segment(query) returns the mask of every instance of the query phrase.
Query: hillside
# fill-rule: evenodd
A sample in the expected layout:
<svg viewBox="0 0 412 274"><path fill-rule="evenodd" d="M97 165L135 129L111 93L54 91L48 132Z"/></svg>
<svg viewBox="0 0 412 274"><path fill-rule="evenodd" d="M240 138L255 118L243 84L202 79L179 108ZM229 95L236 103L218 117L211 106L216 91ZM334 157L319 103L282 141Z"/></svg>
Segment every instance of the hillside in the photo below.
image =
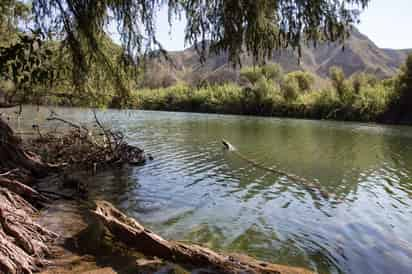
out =
<svg viewBox="0 0 412 274"><path fill-rule="evenodd" d="M321 77L326 77L331 67L336 66L342 67L346 75L349 76L355 72L363 71L372 73L381 78L393 76L404 62L407 56L412 50L405 50L383 49L379 47L365 35L354 29L351 34L350 38L346 40L343 46L337 43L327 43L319 44L316 48L305 46L302 49L302 56L299 64L296 52L286 49L277 54L269 61L281 64L281 65L286 72L300 69L308 70ZM180 51L168 52L174 64L174 67L164 61L157 62L156 71L162 69L176 78L182 78L188 80L201 76L203 77L227 77L231 78L236 77L236 71L229 62L226 54L215 55L213 54L209 55L204 64L200 64L198 55L193 47ZM252 64L252 59L246 55L241 56L242 64L247 66Z"/></svg>

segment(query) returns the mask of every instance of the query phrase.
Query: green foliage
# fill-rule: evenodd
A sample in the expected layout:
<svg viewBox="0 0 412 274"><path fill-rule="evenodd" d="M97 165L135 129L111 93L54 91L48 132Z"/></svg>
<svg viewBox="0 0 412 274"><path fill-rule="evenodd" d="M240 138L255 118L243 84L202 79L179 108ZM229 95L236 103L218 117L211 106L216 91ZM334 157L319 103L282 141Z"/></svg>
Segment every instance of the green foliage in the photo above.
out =
<svg viewBox="0 0 412 274"><path fill-rule="evenodd" d="M254 84L260 80L260 78L264 78L273 81L279 81L281 80L283 75L283 71L280 65L279 64L271 63L273 64L268 64L260 66L245 67L241 69L240 74L241 79L247 80L249 83Z"/></svg>
<svg viewBox="0 0 412 274"><path fill-rule="evenodd" d="M299 94L300 88L298 80L294 77L285 77L284 81L282 82L281 89L286 100L289 102L296 100Z"/></svg>
<svg viewBox="0 0 412 274"><path fill-rule="evenodd" d="M241 69L240 74L241 79L245 79L246 80L252 84L255 84L262 76L263 78L262 69L259 67L254 66L252 67L245 67Z"/></svg>
<svg viewBox="0 0 412 274"><path fill-rule="evenodd" d="M412 54L410 54L407 59L404 66L402 68L396 83L396 88L400 94L408 93L412 93Z"/></svg>
<svg viewBox="0 0 412 274"><path fill-rule="evenodd" d="M273 81L279 81L282 79L283 75L283 70L281 66L279 64L275 63L270 63L272 64L268 64L261 66L261 71L263 75L264 75L266 79L269 79Z"/></svg>
<svg viewBox="0 0 412 274"><path fill-rule="evenodd" d="M336 91L341 101L349 103L351 103L353 98L349 86L348 82L345 78L345 77L344 73L342 69L337 67L331 67L329 73L329 77L332 83L332 84Z"/></svg>
<svg viewBox="0 0 412 274"><path fill-rule="evenodd" d="M280 83L265 76L261 67L257 67L253 70L246 68L243 72L243 76L247 75L254 83L243 87L232 84L214 86L210 85L198 88L191 88L179 85L173 88L137 91L133 95L137 103L130 106L135 108L187 111L245 114L324 119L367 121L376 121L382 114L386 112L395 93L393 81L386 80L380 81L366 74L355 75L349 79L344 78L343 73L340 69L336 69L330 73L334 83L332 87L315 91L310 85L312 80L305 82L307 79L311 79L311 75L300 71L287 74ZM353 86L357 87L357 92ZM307 92L302 92L304 88ZM357 82L355 86L355 78Z"/></svg>
<svg viewBox="0 0 412 274"><path fill-rule="evenodd" d="M18 35L19 31L18 27L18 23L26 21L28 19L30 12L30 8L28 4L22 1L10 0L2 0L0 3L0 46L4 47L13 43L18 39Z"/></svg>
<svg viewBox="0 0 412 274"><path fill-rule="evenodd" d="M412 53L408 57L397 78L390 81L394 84L394 88L395 94L391 98L387 112L382 115L381 120L392 123L406 123L410 124L412 121Z"/></svg>
<svg viewBox="0 0 412 274"><path fill-rule="evenodd" d="M14 88L12 93L7 94L7 100L11 102L16 102L23 103L29 96L33 97L36 92L36 87L50 85L55 77L56 69L51 61L52 51L45 47L39 33L33 33L33 35L19 35L19 39L11 45L4 47L0 47L0 62L2 65L0 68L0 80L13 82Z"/></svg>
<svg viewBox="0 0 412 274"><path fill-rule="evenodd" d="M363 120L368 121L372 121L376 120L379 115L385 112L387 108L391 98L391 91L380 84L378 85L376 84L375 86L367 85L363 86L360 90L359 95L357 99L354 103L353 107L357 112L359 116Z"/></svg>
<svg viewBox="0 0 412 274"><path fill-rule="evenodd" d="M315 81L315 78L311 73L303 71L295 71L287 74L284 81L289 82L294 80L296 81L298 85L298 89L303 92L307 92L311 90L313 85Z"/></svg>
<svg viewBox="0 0 412 274"><path fill-rule="evenodd" d="M362 72L358 73L356 73L351 76L351 78L352 88L355 94L360 94L361 90L362 87L369 86L375 86L378 82L377 78L374 75Z"/></svg>

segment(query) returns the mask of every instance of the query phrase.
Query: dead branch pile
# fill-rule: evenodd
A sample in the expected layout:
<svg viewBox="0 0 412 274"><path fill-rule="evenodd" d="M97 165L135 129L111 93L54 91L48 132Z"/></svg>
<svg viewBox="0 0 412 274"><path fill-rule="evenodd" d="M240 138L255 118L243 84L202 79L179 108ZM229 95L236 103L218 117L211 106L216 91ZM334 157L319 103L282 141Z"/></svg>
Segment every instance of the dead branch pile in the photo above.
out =
<svg viewBox="0 0 412 274"><path fill-rule="evenodd" d="M61 166L67 166L72 168L91 169L95 170L96 168L109 165L118 165L126 163L136 165L143 164L146 159L144 151L136 147L127 144L122 133L120 132L105 129L95 115L96 126L89 128L55 116L50 117L46 120L63 123L70 128L65 134L51 132L45 133L39 133L39 137L29 140L28 146L42 157L46 161Z"/></svg>

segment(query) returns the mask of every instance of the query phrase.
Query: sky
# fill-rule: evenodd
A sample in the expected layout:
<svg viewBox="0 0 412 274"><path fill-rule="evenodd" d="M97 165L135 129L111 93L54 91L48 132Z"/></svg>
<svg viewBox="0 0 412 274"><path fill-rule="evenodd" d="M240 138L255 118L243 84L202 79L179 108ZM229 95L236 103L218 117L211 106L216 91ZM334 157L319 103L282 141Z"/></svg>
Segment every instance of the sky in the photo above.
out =
<svg viewBox="0 0 412 274"><path fill-rule="evenodd" d="M371 0L369 7L360 15L361 23L357 26L360 31L368 36L378 47L385 48L401 49L408 48L412 48L412 0ZM188 46L184 44L184 32L185 22L175 20L171 29L167 19L167 12L163 9L159 14L157 21L157 35L164 48L168 50L181 50Z"/></svg>

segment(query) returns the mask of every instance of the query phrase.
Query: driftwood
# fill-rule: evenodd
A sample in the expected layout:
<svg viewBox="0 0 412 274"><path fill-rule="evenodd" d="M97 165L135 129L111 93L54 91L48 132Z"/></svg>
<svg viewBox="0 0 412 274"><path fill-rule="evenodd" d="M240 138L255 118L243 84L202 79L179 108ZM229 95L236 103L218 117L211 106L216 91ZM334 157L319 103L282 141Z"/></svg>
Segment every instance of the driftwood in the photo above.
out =
<svg viewBox="0 0 412 274"><path fill-rule="evenodd" d="M93 212L107 229L119 240L128 246L137 250L145 255L153 256L177 263L184 264L196 267L208 267L219 273L285 273L289 274L296 273L304 274L313 272L300 268L288 267L255 260L253 258L242 256L228 256L217 253L207 248L198 245L188 244L172 241L168 241L146 229L135 220L127 216L115 208L110 203L103 201L97 201L96 208Z"/></svg>

